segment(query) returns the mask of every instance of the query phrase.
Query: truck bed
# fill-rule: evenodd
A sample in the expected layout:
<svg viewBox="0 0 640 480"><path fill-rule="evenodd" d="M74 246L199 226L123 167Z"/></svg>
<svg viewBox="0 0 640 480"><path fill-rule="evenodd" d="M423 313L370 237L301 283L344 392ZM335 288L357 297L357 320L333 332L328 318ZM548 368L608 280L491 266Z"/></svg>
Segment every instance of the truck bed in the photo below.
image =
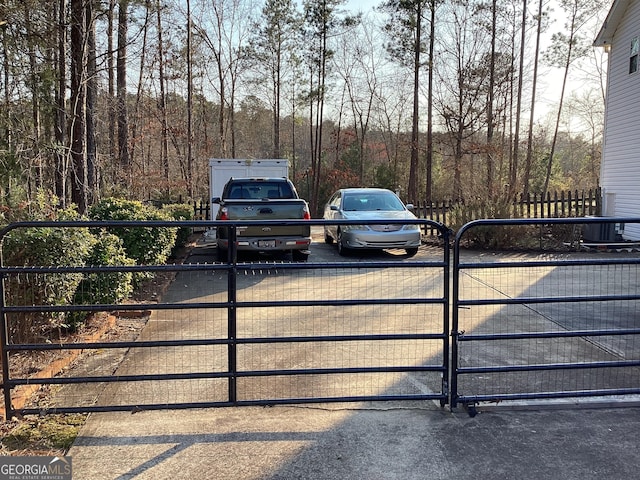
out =
<svg viewBox="0 0 640 480"><path fill-rule="evenodd" d="M236 221L255 221L256 225L236 227L237 250L266 251L291 251L297 260L304 260L308 256L311 239L309 225L296 225L270 224L278 220L301 220L310 218L307 203L298 197L291 183L285 179L265 179L253 180L245 179L236 181L232 180L225 186L224 197L219 201L220 207L217 220ZM218 252L222 253L228 249L229 229L219 225L217 235Z"/></svg>

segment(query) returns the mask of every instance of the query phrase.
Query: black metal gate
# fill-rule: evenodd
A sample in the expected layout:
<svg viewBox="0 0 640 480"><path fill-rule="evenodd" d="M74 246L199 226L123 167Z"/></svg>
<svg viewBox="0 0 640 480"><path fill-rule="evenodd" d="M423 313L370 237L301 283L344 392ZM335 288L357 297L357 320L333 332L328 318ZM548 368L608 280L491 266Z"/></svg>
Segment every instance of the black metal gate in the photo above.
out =
<svg viewBox="0 0 640 480"><path fill-rule="evenodd" d="M448 401L449 341L449 230L435 222L419 220L412 223L440 231L441 246L423 246L414 258L400 252L364 253L340 259L318 233L308 262L294 262L290 257L237 257L233 244L229 263L216 262L213 242L205 234L186 263L165 265L71 266L33 265L1 265L0 300L3 390L7 418L17 413L118 411L270 404L380 400L434 400L443 405ZM105 276L121 272L149 275L171 272L176 278L158 302L105 304L70 303L56 304L42 298L35 302L28 292L33 285L53 284L63 275L78 275L98 281ZM34 316L67 315L77 312L100 314L96 323L113 321L121 335L71 343L46 339L17 340L12 334L17 324ZM172 227L213 229L221 222L30 222L12 224L0 232L1 240L21 228L77 228L144 228ZM60 370L17 374L16 362L28 361L29 355L46 355L63 358L82 353L73 367ZM19 400L32 385L50 392L23 405ZM224 222L233 232L248 222ZM307 221L321 233L325 221Z"/></svg>
<svg viewBox="0 0 640 480"><path fill-rule="evenodd" d="M640 231L640 219L582 219L479 220L461 227L453 243L452 293L449 292L449 230L435 222L415 221L440 232L440 238L422 247L415 258L395 250L339 257L334 247L323 243L323 221L311 220L315 233L309 262L295 262L291 257L237 256L232 245L231 262L215 262L215 245L205 234L185 264L56 267L51 265L1 265L0 298L3 394L6 413L79 412L297 403L409 400L428 400L472 407L483 402L510 402L588 397L617 398L640 394L640 244L618 239L618 227ZM98 279L117 272L175 275L171 287L156 301L143 303L95 304L46 302L33 294L33 285L58 285L60 276L77 275ZM16 341L16 323L36 316L67 315L76 312L95 313L97 323L112 322L121 334L71 344L47 338ZM216 228L217 222L35 222L12 224L0 233L2 239L24 228L156 228L161 227ZM73 367L36 373L23 366L34 355L65 358L81 353ZM510 238L531 239L536 245L529 251L498 248ZM584 230L608 238L593 244L584 243ZM475 240L497 245L492 251L472 248ZM48 395L27 396L33 387L48 390ZM243 222L230 222L231 231L243 227Z"/></svg>
<svg viewBox="0 0 640 480"><path fill-rule="evenodd" d="M461 404L473 406L482 402L523 401L549 399L627 396L640 393L640 244L623 240L617 231L638 229L640 219L575 218L571 219L504 220L479 220L466 225L457 232L454 250L452 333L452 407ZM485 242L506 243L510 239L531 239L535 251L499 250L486 251L461 248L481 238ZM584 234L595 229L607 233L603 238L585 242Z"/></svg>

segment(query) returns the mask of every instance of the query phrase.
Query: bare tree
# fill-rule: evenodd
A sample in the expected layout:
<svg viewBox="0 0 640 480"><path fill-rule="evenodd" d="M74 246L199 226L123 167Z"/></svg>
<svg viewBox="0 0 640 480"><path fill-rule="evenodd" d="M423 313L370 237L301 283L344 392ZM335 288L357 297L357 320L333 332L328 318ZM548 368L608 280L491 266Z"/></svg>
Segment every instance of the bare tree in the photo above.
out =
<svg viewBox="0 0 640 480"><path fill-rule="evenodd" d="M494 112L496 73L496 48L497 26L497 0L492 0L490 8L491 21L490 22L490 43L488 84L487 95L486 150L487 173L486 175L487 189L486 193L491 200L494 195L494 126L495 128Z"/></svg>
<svg viewBox="0 0 640 480"><path fill-rule="evenodd" d="M429 9L430 7L430 25L428 55L428 75L427 98L427 127L426 158L426 180L425 184L426 202L431 203L433 199L433 158L434 154L433 141L433 125L434 121L433 108L434 97L433 90L433 86L435 61L436 10L441 0L430 0Z"/></svg>
<svg viewBox="0 0 640 480"><path fill-rule="evenodd" d="M84 213L88 206L86 162L86 37L86 24L85 17L86 11L83 0L71 0L70 6L71 18L71 30L70 34L71 46L71 68L70 75L72 116L71 143L72 176L71 181L71 199L78 207L79 213Z"/></svg>
<svg viewBox="0 0 640 480"><path fill-rule="evenodd" d="M551 65L561 68L563 72L563 78L553 137L547 161L547 165L543 191L543 195L547 192L551 175L553 160L557 143L562 115L562 111L569 73L572 64L586 55L591 46L591 40L587 41L581 34L590 21L594 18L601 7L599 0L560 0L560 5L567 18L562 32L555 33L552 37L552 47L546 53L546 60Z"/></svg>
<svg viewBox="0 0 640 480"><path fill-rule="evenodd" d="M109 0L107 14L107 66L108 104L108 140L109 144L108 155L112 168L117 157L116 108L117 104L115 90L115 68L114 56L115 52L114 41L114 19L117 0Z"/></svg>
<svg viewBox="0 0 640 480"><path fill-rule="evenodd" d="M379 71L385 70L384 57L377 54L380 47L380 39L375 36L377 30L371 18L364 18L359 28L355 29L352 35L341 37L334 61L335 69L343 83L343 90L347 100L357 148L357 168L360 184L365 185L365 169L367 161L371 156L367 150L366 142L372 120L372 113L380 93L380 86ZM336 143L340 142L340 136L338 132Z"/></svg>
<svg viewBox="0 0 640 480"><path fill-rule="evenodd" d="M422 54L425 49L424 22L424 18L429 9L430 2L426 0L410 0L406 1L394 0L388 0L380 7L391 16L385 26L385 29L392 41L387 48L391 55L403 65L411 69L413 80L413 103L411 137L411 154L409 178L407 193L408 198L412 201L417 201L418 177L418 167L420 146L419 141L420 74L423 66Z"/></svg>
<svg viewBox="0 0 640 480"><path fill-rule="evenodd" d="M527 196L529 193L533 155L533 134L535 119L535 110L537 94L537 89L540 49L541 36L543 31L543 15L544 17L543 6L544 0L539 0L538 5L538 10L536 16L536 39L533 66L532 87L529 122L527 140L527 147L525 163L525 168L522 181L523 189L523 195Z"/></svg>
<svg viewBox="0 0 640 480"><path fill-rule="evenodd" d="M604 119L604 105L600 101L600 91L594 88L577 95L572 95L567 102L567 110L571 118L575 119L578 126L576 130L578 134L586 137L589 148L588 155L582 156L583 162L580 166L580 176L588 179L588 185L594 186L598 184L601 153L601 139L603 135Z"/></svg>
<svg viewBox="0 0 640 480"><path fill-rule="evenodd" d="M167 185L167 189L166 193L168 197L169 171L168 146L168 123L165 86L166 81L165 74L165 54L163 40L163 33L162 18L160 0L156 0L156 14L158 38L158 78L160 93L159 106L161 118L162 133L161 136L161 162L163 169L165 181Z"/></svg>
<svg viewBox="0 0 640 480"><path fill-rule="evenodd" d="M66 69L67 51L67 33L66 24L67 0L59 0L55 6L58 20L57 31L57 57L58 79L56 87L56 94L54 124L54 131L56 146L55 150L54 173L54 191L59 200L64 206L67 196L67 188L68 158L66 146L67 141L66 112L66 104L65 106L67 87Z"/></svg>
<svg viewBox="0 0 640 480"><path fill-rule="evenodd" d="M523 0L522 11L522 19L520 27L520 49L518 57L517 89L516 96L516 107L515 120L514 137L512 153L512 159L509 180L509 193L511 197L516 193L519 162L520 125L522 108L523 94L524 68L524 61L526 53L525 45L526 43L527 21L528 10L527 9L527 0Z"/></svg>
<svg viewBox="0 0 640 480"><path fill-rule="evenodd" d="M41 119L40 85L38 60L36 56L36 43L37 35L34 29L36 28L33 24L32 16L34 13L29 2L24 2L22 5L24 13L24 20L25 36L29 65L29 78L28 82L31 93L31 100L32 130L30 135L32 148L32 157L36 162L36 184L37 188L42 188L43 167L42 160L39 150L42 130Z"/></svg>
<svg viewBox="0 0 640 480"><path fill-rule="evenodd" d="M210 2L210 8L202 12L198 22L194 27L210 51L215 63L217 76L215 80L219 102L218 109L218 134L220 154L224 157L234 157L236 148L235 141L236 134L234 122L235 107L240 75L244 71L246 64L245 51L249 41L249 33L254 23L252 17L252 5L250 0L223 0Z"/></svg>
<svg viewBox="0 0 640 480"><path fill-rule="evenodd" d="M405 124L411 110L413 93L411 79L407 77L392 78L382 82L380 92L376 95L375 128L379 129L384 146L384 154L388 164L379 166L381 172L387 171L388 173L383 181L382 175L377 175L378 180L377 184L397 191L401 193L407 193L401 191L402 174L409 171L403 161L405 157L403 145L407 142L404 141Z"/></svg>
<svg viewBox="0 0 640 480"><path fill-rule="evenodd" d="M329 72L329 63L334 52L330 45L330 40L334 35L338 35L342 28L351 26L358 20L351 17L340 18L338 10L344 0L309 0L304 3L305 17L306 52L306 62L309 77L308 90L306 95L309 103L309 125L311 152L311 168L312 180L310 206L311 212L316 212L318 208L321 173L323 154L323 137L325 101L327 96L327 83Z"/></svg>
<svg viewBox="0 0 640 480"><path fill-rule="evenodd" d="M486 118L486 94L489 72L486 53L489 49L487 43L487 37L482 30L474 28L473 11L465 4L454 2L448 6L449 10L448 15L449 21L446 25L450 43L443 45L441 67L438 72L440 76L437 105L440 114L444 121L452 151L453 163L453 198L464 198L462 183L462 172L465 155L474 153L474 148L467 147L466 141L474 137L484 126L483 122Z"/></svg>
<svg viewBox="0 0 640 480"><path fill-rule="evenodd" d="M255 61L254 66L258 73L258 84L268 83L269 96L272 110L272 118L273 158L281 158L280 127L283 81L286 74L286 65L287 59L291 58L291 51L297 47L295 39L299 37L300 19L292 0L267 0L261 11L260 23L256 23L255 34L251 40L252 48L251 52Z"/></svg>
<svg viewBox="0 0 640 480"><path fill-rule="evenodd" d="M88 205L90 205L95 201L98 186L97 177L98 173L95 116L96 104L98 93L97 67L96 56L95 6L93 0L88 0L85 6L86 12L85 17L86 21L87 47L87 71L86 124L87 182L87 197Z"/></svg>
<svg viewBox="0 0 640 480"><path fill-rule="evenodd" d="M193 91L192 46L192 30L191 1L187 0L187 43L186 47L187 67L187 152L186 171L187 191L190 199L193 197Z"/></svg>
<svg viewBox="0 0 640 480"><path fill-rule="evenodd" d="M126 179L131 175L131 164L129 150L129 126L127 102L127 71L128 15L129 0L119 0L118 8L117 51L116 81L118 141L118 156L119 164Z"/></svg>
<svg viewBox="0 0 640 480"><path fill-rule="evenodd" d="M235 40L227 42L228 55L230 60L229 68L230 90L229 101L228 105L229 109L229 120L231 144L231 154L232 158L236 158L237 154L237 129L235 117L239 88L241 83L241 77L246 71L249 64L249 59L247 55L251 28L254 23L252 16L253 14L253 3L249 0L243 0L234 4L233 20L230 24L231 36Z"/></svg>

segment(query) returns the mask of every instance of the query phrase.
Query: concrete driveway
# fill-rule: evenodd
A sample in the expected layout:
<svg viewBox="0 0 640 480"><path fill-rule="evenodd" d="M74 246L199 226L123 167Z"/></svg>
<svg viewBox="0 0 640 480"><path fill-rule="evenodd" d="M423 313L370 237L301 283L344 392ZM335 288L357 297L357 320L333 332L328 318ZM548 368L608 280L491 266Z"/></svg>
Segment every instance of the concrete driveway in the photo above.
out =
<svg viewBox="0 0 640 480"><path fill-rule="evenodd" d="M627 403L624 408L601 408L569 402L560 403L554 408L538 408L531 404L523 408L485 408L471 418L463 408L450 412L432 401L418 402L348 403L265 407L235 407L91 414L69 453L72 458L74 479L189 479L202 478L225 479L470 479L635 479L640 468L639 446L640 408ZM177 280L166 295L180 298L185 289L198 289ZM319 244L318 255L333 255L329 246ZM147 338L153 338L158 332L146 331ZM129 367L126 362L121 367L123 373Z"/></svg>
<svg viewBox="0 0 640 480"><path fill-rule="evenodd" d="M471 418L462 411L453 413L428 405L333 404L329 405L266 408L252 407L131 413L103 413L91 415L69 453L72 458L74 478L87 480L122 479L323 479L350 480L373 479L449 479L474 480L481 479L551 480L635 479L640 468L639 446L640 408L584 409L568 406L562 409L524 410L505 409L488 411Z"/></svg>

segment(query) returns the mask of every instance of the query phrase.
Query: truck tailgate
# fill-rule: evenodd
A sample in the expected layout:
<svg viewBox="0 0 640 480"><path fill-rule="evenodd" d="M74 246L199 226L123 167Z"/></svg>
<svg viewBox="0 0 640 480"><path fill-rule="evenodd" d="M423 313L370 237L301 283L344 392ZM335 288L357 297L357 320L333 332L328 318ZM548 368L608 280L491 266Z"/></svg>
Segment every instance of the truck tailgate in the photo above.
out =
<svg viewBox="0 0 640 480"><path fill-rule="evenodd" d="M266 199L261 201L227 200L224 205L227 210L229 220L255 220L257 223L261 221L303 219L307 203L302 200L278 199ZM244 227L239 227L237 232L238 236L264 237L275 236L310 236L310 226L292 225L288 226L272 225L263 225L257 224L256 226Z"/></svg>

